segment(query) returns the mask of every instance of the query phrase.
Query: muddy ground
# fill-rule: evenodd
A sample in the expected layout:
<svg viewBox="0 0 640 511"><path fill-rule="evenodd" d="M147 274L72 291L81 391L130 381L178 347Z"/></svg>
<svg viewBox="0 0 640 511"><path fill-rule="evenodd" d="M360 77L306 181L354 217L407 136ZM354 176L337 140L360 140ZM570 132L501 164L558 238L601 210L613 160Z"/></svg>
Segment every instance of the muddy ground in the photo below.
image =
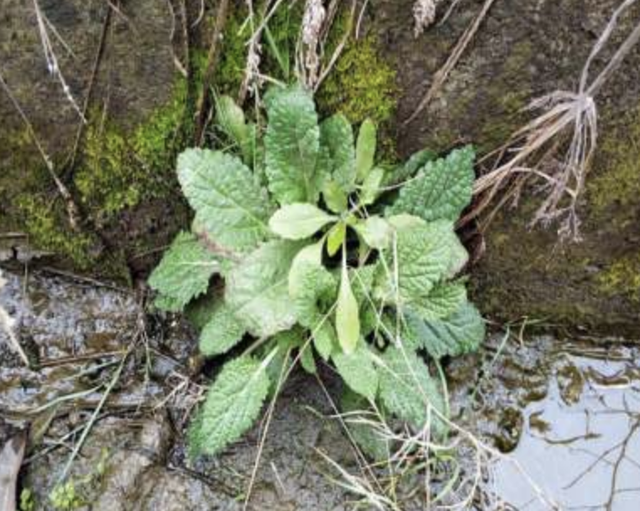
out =
<svg viewBox="0 0 640 511"><path fill-rule="evenodd" d="M0 367L0 444L22 430L31 434L18 483L19 491L28 490L36 509L54 509L51 492L62 479L73 486L72 509L113 510L178 510L242 509L262 432L261 424L220 456L191 460L186 454L185 425L208 375L193 372L198 365L193 329L178 318L147 315L133 293L38 271L29 275L8 273L8 285L0 294L0 301L18 321L21 339L33 360L34 369L24 369L0 336L3 361ZM459 423L497 452L483 468L482 500L476 500L476 509L554 509L581 508L634 511L640 501L640 489L634 486L640 473L640 342L620 339L566 339L532 334L528 329L492 334L481 353L455 361L447 367L453 413ZM300 372L291 377L278 404L269 430L248 509L265 510L374 509L361 496L338 485L341 478L322 455L328 456L356 476L362 476L363 469L331 405L339 384L328 371L322 371L320 381ZM424 509L420 481L408 481L400 509ZM474 452L463 449L461 465L471 471ZM81 439L89 423L88 437ZM606 508L609 499L616 507Z"/></svg>

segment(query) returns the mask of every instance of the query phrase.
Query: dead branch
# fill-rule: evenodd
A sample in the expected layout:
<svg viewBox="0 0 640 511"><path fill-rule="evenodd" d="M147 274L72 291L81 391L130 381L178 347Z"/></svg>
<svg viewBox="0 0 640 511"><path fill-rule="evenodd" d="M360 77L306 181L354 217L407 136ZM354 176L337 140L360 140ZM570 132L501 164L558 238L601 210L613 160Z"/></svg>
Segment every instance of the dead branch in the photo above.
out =
<svg viewBox="0 0 640 511"><path fill-rule="evenodd" d="M111 3L107 3L107 9L103 23L100 39L97 46L88 86L82 109L82 118L86 120L89 106L92 98L95 83L104 52L108 35L110 30L113 8ZM85 122L80 122L77 129L73 147L67 162L66 168L73 172L81 140L84 134Z"/></svg>
<svg viewBox="0 0 640 511"><path fill-rule="evenodd" d="M60 194L64 201L70 227L74 230L78 231L80 223L80 215L77 207L69 190L57 175L52 161L48 155L36 134L32 124L21 106L11 91L0 69L0 87L4 90L26 127L29 135L41 156L45 164L46 169L54 182Z"/></svg>
<svg viewBox="0 0 640 511"><path fill-rule="evenodd" d="M486 0L481 11L467 28L459 40L445 63L435 74L433 78L432 84L414 112L403 124L407 125L417 118L417 117L430 103L443 86L451 72L455 67L471 42L475 36L480 26L486 17L489 11L495 2L495 0Z"/></svg>

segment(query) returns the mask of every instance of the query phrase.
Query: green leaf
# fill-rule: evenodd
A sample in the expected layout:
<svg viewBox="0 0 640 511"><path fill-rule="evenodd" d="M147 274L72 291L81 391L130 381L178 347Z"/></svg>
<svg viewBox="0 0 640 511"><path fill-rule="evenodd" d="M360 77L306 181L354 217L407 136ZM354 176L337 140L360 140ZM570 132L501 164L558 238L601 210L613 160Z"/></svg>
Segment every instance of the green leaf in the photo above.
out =
<svg viewBox="0 0 640 511"><path fill-rule="evenodd" d="M388 460L390 456L390 447L388 441L383 437L369 424L365 423L366 420L371 421L374 413L371 409L371 405L361 396L348 388L346 388L341 398L340 405L342 413L346 415L344 418L352 438L367 456L378 462Z"/></svg>
<svg viewBox="0 0 640 511"><path fill-rule="evenodd" d="M182 232L176 236L171 246L164 255L160 263L153 272L148 281L151 288L160 293L162 299L155 301L158 307L174 311L181 310L192 299L206 292L212 275L220 269L218 258L201 245L194 234Z"/></svg>
<svg viewBox="0 0 640 511"><path fill-rule="evenodd" d="M346 265L346 260L343 263L340 287L338 297L336 309L336 329L339 342L344 353L349 354L354 352L358 343L360 336L359 307L352 290Z"/></svg>
<svg viewBox="0 0 640 511"><path fill-rule="evenodd" d="M352 128L348 120L344 115L339 113L323 121L320 126L320 142L323 154L323 159L330 169L333 180L345 195L345 198L353 189L356 176L354 141L354 137Z"/></svg>
<svg viewBox="0 0 640 511"><path fill-rule="evenodd" d="M332 354L332 359L338 372L347 385L355 392L372 401L375 399L377 393L379 381L379 375L373 362L372 356L365 342L360 342L355 350L350 353L336 352Z"/></svg>
<svg viewBox="0 0 640 511"><path fill-rule="evenodd" d="M273 209L264 190L260 188L250 170L236 157L220 152L198 149L189 149L180 154L178 161L178 178L188 202L196 212L196 223L203 226L214 242L226 248L241 250L251 249L269 235L267 221Z"/></svg>
<svg viewBox="0 0 640 511"><path fill-rule="evenodd" d="M399 165L394 169L385 175L384 184L386 186L393 186L404 182L416 174L420 168L424 167L427 163L436 159L437 158L437 154L429 150L422 150L415 153L403 164Z"/></svg>
<svg viewBox="0 0 640 511"><path fill-rule="evenodd" d="M250 254L230 272L226 281L225 300L235 315L244 325L250 333L259 337L267 337L288 329L296 322L295 312L286 298L288 291L288 276L292 261L301 248L300 242L283 241L279 240L266 243Z"/></svg>
<svg viewBox="0 0 640 511"><path fill-rule="evenodd" d="M432 358L439 359L445 356L457 356L472 352L477 350L485 337L485 324L477 309L471 304L466 302L453 313L444 319L425 321L415 314L406 315L406 328L408 335L412 337L420 347L425 349Z"/></svg>
<svg viewBox="0 0 640 511"><path fill-rule="evenodd" d="M363 205L369 205L374 203L380 192L380 188L385 174L384 169L377 167L365 176L360 193L360 203Z"/></svg>
<svg viewBox="0 0 640 511"><path fill-rule="evenodd" d="M341 213L347 210L348 206L348 196L337 182L331 180L325 181L322 191L324 200L328 208L335 213Z"/></svg>
<svg viewBox="0 0 640 511"><path fill-rule="evenodd" d="M340 221L332 227L332 228L329 232L327 240L327 252L330 257L334 256L342 246L345 240L346 236L346 224L342 221Z"/></svg>
<svg viewBox="0 0 640 511"><path fill-rule="evenodd" d="M326 316L325 311L329 309L335 301L336 295L336 282L334 277L323 265L310 261L307 257L301 257L294 260L289 276L289 294L291 302L288 306L294 311L298 322L313 331Z"/></svg>
<svg viewBox="0 0 640 511"><path fill-rule="evenodd" d="M314 103L311 95L298 86L275 91L270 97L267 106L269 120L265 138L266 156L266 170L270 190L280 204L289 204L299 202L316 203L324 180L327 176L321 172L315 172L320 142L320 131Z"/></svg>
<svg viewBox="0 0 640 511"><path fill-rule="evenodd" d="M356 147L356 174L358 182L363 182L373 167L376 149L376 136L377 136L375 124L370 119L366 119L362 124L359 131Z"/></svg>
<svg viewBox="0 0 640 511"><path fill-rule="evenodd" d="M453 151L445 158L428 162L420 172L418 176L403 186L395 203L387 209L387 215L406 213L419 216L427 221L442 220L456 221L462 211L469 203L471 199L474 176L473 166L475 155L473 148L469 147Z"/></svg>
<svg viewBox="0 0 640 511"><path fill-rule="evenodd" d="M427 223L414 217L403 216L389 219L390 224L401 227L396 229L395 253L391 250L382 253L386 268L383 275L382 299L398 306L414 308L423 307L430 299L430 291L446 275L449 268L452 242L455 238L452 223L445 221Z"/></svg>
<svg viewBox="0 0 640 511"><path fill-rule="evenodd" d="M306 203L297 203L286 205L276 211L269 221L269 226L274 233L286 239L298 240L310 237L323 227L329 223L337 220L337 217L330 215L313 205Z"/></svg>
<svg viewBox="0 0 640 511"><path fill-rule="evenodd" d="M331 322L326 320L313 329L312 333L314 346L322 358L327 361L331 355L335 347L338 344L337 335Z"/></svg>
<svg viewBox="0 0 640 511"><path fill-rule="evenodd" d="M372 216L355 225L355 228L367 245L372 248L377 249L383 249L388 248L392 238L392 228L386 220L378 216Z"/></svg>
<svg viewBox="0 0 640 511"><path fill-rule="evenodd" d="M190 449L193 455L204 454L217 454L242 436L252 425L257 418L269 390L270 382L266 372L266 363L261 363L250 357L246 356L231 361L226 364L209 390L206 399L190 429L189 434Z"/></svg>
<svg viewBox="0 0 640 511"><path fill-rule="evenodd" d="M444 401L438 387L429 374L428 368L425 364L414 352L407 350L402 351L395 347L389 347L382 356L384 366L380 367L380 397L384 405L390 412L419 429L424 427L428 418L427 409L429 405L444 414L445 410ZM436 417L436 414L431 412L432 425L442 424Z"/></svg>
<svg viewBox="0 0 640 511"><path fill-rule="evenodd" d="M433 287L425 299L413 302L412 307L424 320L433 320L442 318L448 316L457 310L467 299L466 286L460 282L446 284L440 283Z"/></svg>
<svg viewBox="0 0 640 511"><path fill-rule="evenodd" d="M317 370L313 352L311 345L307 345L305 348L301 348L300 360L301 365L306 372L310 374L316 374Z"/></svg>
<svg viewBox="0 0 640 511"><path fill-rule="evenodd" d="M223 95L216 98L216 120L218 125L222 130L232 141L236 143L242 152L243 160L247 165L253 165L253 153L255 146L255 126L251 124L247 124L243 110L235 102L230 96Z"/></svg>
<svg viewBox="0 0 640 511"><path fill-rule="evenodd" d="M245 329L241 322L234 316L233 312L223 301L219 301L211 317L201 332L199 346L202 353L207 356L213 356L222 354L227 352L241 341L245 333Z"/></svg>

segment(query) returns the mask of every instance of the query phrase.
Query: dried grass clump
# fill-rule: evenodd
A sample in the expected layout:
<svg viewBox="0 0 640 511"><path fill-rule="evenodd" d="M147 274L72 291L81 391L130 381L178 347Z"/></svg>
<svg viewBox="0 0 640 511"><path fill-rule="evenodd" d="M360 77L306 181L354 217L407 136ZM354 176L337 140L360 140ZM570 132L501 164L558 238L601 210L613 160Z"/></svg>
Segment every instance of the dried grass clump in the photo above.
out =
<svg viewBox="0 0 640 511"><path fill-rule="evenodd" d="M319 47L323 25L327 13L322 3L322 0L307 0L303 17L302 28L302 38L304 58L304 63L306 70L306 83L313 88L318 79L320 60Z"/></svg>
<svg viewBox="0 0 640 511"><path fill-rule="evenodd" d="M585 182L596 147L598 136L598 113L595 99L599 91L640 39L640 22L635 27L597 76L592 81L590 73L593 62L606 45L618 25L620 16L638 0L625 0L615 11L591 52L582 71L578 91L557 91L532 101L527 109L540 111L539 115L514 134L511 139L500 151L499 159L503 160L505 154L510 151L507 160L476 181L473 194L481 197L479 203L461 224L478 215L487 208L499 191L508 190L489 216L489 221L495 212L510 198L517 202L524 184L534 179L537 183L536 191L545 197L533 217L530 225L558 223L558 234L561 240L580 241L580 221L577 211L578 202L584 189ZM570 142L566 152L558 157L558 151L568 136Z"/></svg>
<svg viewBox="0 0 640 511"><path fill-rule="evenodd" d="M416 0L413 6L414 26L414 34L416 38L420 35L435 22L436 16L436 11L438 0Z"/></svg>

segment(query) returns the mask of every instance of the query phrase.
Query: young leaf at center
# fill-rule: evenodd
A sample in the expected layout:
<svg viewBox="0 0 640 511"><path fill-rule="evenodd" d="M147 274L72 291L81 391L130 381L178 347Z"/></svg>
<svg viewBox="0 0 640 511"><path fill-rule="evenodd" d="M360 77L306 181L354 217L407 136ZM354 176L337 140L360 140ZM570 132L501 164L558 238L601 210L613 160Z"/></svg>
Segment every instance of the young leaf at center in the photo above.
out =
<svg viewBox="0 0 640 511"><path fill-rule="evenodd" d="M355 351L360 335L359 307L352 290L346 263L346 252L343 248L343 262L341 279L336 310L336 327L339 343L344 353L349 354Z"/></svg>

